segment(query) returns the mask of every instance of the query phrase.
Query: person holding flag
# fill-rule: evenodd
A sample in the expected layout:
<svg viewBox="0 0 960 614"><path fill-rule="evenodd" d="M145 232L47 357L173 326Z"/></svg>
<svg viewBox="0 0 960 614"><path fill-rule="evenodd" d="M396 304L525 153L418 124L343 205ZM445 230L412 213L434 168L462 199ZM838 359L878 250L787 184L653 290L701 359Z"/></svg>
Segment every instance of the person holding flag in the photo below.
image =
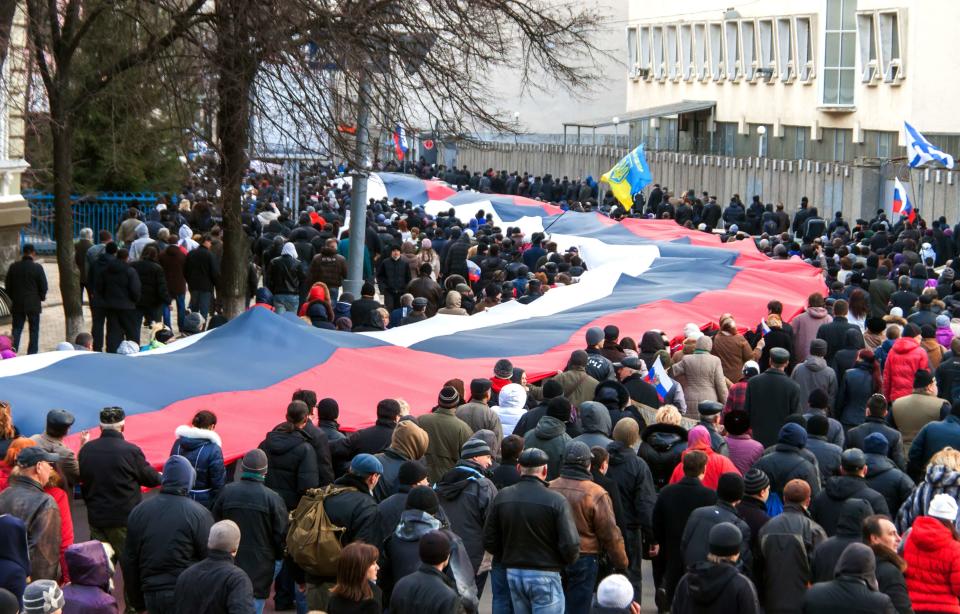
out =
<svg viewBox="0 0 960 614"><path fill-rule="evenodd" d="M634 196L653 180L646 158L643 143L621 160L609 171L601 176L601 181L608 184L612 193L627 213L631 210L634 202Z"/></svg>
<svg viewBox="0 0 960 614"><path fill-rule="evenodd" d="M911 223L915 222L917 215L912 203L910 200L906 190L898 178L895 179L893 198L893 205L892 209L893 213L907 219Z"/></svg>
<svg viewBox="0 0 960 614"><path fill-rule="evenodd" d="M395 147L396 156L399 161L403 161L408 148L407 140L405 135L405 131L402 125L397 124L393 135L393 139Z"/></svg>

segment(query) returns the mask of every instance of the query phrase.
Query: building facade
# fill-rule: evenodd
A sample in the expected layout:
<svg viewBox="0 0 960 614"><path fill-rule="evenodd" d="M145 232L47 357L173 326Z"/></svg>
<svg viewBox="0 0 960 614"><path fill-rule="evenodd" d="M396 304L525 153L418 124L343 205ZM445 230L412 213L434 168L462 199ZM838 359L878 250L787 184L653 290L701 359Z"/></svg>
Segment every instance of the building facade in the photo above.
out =
<svg viewBox="0 0 960 614"><path fill-rule="evenodd" d="M760 156L784 159L848 162L860 159L894 159L905 155L902 124L907 120L937 145L956 156L960 153L960 125L950 103L960 92L951 77L960 71L960 57L949 51L956 24L960 22L960 3L937 0L761 0L730 8L714 0L685 0L664 4L630 0L626 34L627 48L626 111L618 119L622 129L626 123L633 143L644 141L649 149L734 156ZM610 123L612 118L600 118L569 125L588 128Z"/></svg>
<svg viewBox="0 0 960 614"><path fill-rule="evenodd" d="M21 175L28 166L24 159L26 71L26 16L22 3L18 2L11 24L6 25L9 32L9 44L5 54L0 55L0 278L4 275L10 263L17 258L20 244L19 235L21 227L30 222L30 208L20 192Z"/></svg>

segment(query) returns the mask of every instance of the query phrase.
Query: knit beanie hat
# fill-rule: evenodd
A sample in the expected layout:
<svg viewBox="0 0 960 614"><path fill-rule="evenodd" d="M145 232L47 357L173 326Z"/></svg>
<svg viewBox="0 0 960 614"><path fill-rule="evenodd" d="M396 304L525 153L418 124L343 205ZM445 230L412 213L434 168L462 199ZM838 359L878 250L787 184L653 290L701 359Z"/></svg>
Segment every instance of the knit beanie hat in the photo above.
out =
<svg viewBox="0 0 960 614"><path fill-rule="evenodd" d="M552 379L548 379L542 386L542 391L544 399L550 399L564 395L563 392L562 384Z"/></svg>
<svg viewBox="0 0 960 614"><path fill-rule="evenodd" d="M735 410L726 414L723 418L723 423L726 430L729 434L737 436L747 433L750 429L750 418L746 411Z"/></svg>
<svg viewBox="0 0 960 614"><path fill-rule="evenodd" d="M949 494L942 493L934 496L929 505L927 515L932 517L955 522L958 512L958 506L956 500Z"/></svg>
<svg viewBox="0 0 960 614"><path fill-rule="evenodd" d="M415 486L407 495L405 509L413 509L420 510L432 515L436 514L439 509L439 502L436 493L428 486Z"/></svg>
<svg viewBox="0 0 960 614"><path fill-rule="evenodd" d="M617 422L613 429L613 440L631 447L637 443L640 437L639 432L639 424L632 418L627 417L622 419Z"/></svg>
<svg viewBox="0 0 960 614"><path fill-rule="evenodd" d="M758 495L764 489L770 485L769 479L764 471L756 468L751 468L744 477L744 493L748 495Z"/></svg>
<svg viewBox="0 0 960 614"><path fill-rule="evenodd" d="M779 430L778 442L801 448L805 447L807 440L807 434L803 427L795 423L787 423Z"/></svg>
<svg viewBox="0 0 960 614"><path fill-rule="evenodd" d="M438 565L444 562L450 556L451 548L450 540L444 532L436 530L427 533L420 538L419 547L419 555L420 559L424 564L431 565Z"/></svg>
<svg viewBox="0 0 960 614"><path fill-rule="evenodd" d="M460 401L459 393L457 391L453 386L444 386L441 390L438 397L438 405L442 408L455 408L459 405Z"/></svg>
<svg viewBox="0 0 960 614"><path fill-rule="evenodd" d="M47 614L61 610L65 604L64 594L55 581L43 579L33 582L25 588L23 596L23 614Z"/></svg>
<svg viewBox="0 0 960 614"><path fill-rule="evenodd" d="M950 319L946 314L941 314L936 317L936 324L937 328L942 328L950 326Z"/></svg>
<svg viewBox="0 0 960 614"><path fill-rule="evenodd" d="M513 374L513 366L510 360L506 359L499 359L494 366L494 375L499 378L504 379L510 379Z"/></svg>
<svg viewBox="0 0 960 614"><path fill-rule="evenodd" d="M869 434L864 440L863 447L864 453L871 454L877 454L886 455L889 449L889 442L883 433L878 432Z"/></svg>
<svg viewBox="0 0 960 614"><path fill-rule="evenodd" d="M549 400L547 404L546 415L553 417L564 422L569 421L571 414L571 404L565 397L556 397Z"/></svg>
<svg viewBox="0 0 960 614"><path fill-rule="evenodd" d="M242 458L240 468L242 474L248 474L255 476L263 477L267 473L268 467L268 460L264 451L258 448L254 448L246 453Z"/></svg>
<svg viewBox="0 0 960 614"><path fill-rule="evenodd" d="M324 398L317 404L317 411L319 419L324 420L337 420L339 416L339 406L337 401L332 398Z"/></svg>
<svg viewBox="0 0 960 614"><path fill-rule="evenodd" d="M461 451L461 459L468 460L479 456L492 455L491 449L487 443L481 439L474 439L472 438L463 444Z"/></svg>
<svg viewBox="0 0 960 614"><path fill-rule="evenodd" d="M743 478L737 473L729 472L721 475L718 481L717 490L718 499L730 503L740 501L743 497L745 489Z"/></svg>
<svg viewBox="0 0 960 614"><path fill-rule="evenodd" d="M739 553L743 537L741 532L736 525L728 522L721 522L714 526L710 529L708 538L709 546L709 552L717 556L731 556Z"/></svg>
<svg viewBox="0 0 960 614"><path fill-rule="evenodd" d="M9 590L0 588L0 612L6 613L9 612L11 613L20 611L20 600L11 592Z"/></svg>
<svg viewBox="0 0 960 614"><path fill-rule="evenodd" d="M600 583L597 590L597 602L599 606L607 608L618 609L628 609L633 601L634 594L634 590L630 582L625 576L618 574L613 574L604 578Z"/></svg>
<svg viewBox="0 0 960 614"><path fill-rule="evenodd" d="M398 470L398 484L406 486L412 486L427 477L428 473L425 466L421 463L417 461L405 461L400 466Z"/></svg>

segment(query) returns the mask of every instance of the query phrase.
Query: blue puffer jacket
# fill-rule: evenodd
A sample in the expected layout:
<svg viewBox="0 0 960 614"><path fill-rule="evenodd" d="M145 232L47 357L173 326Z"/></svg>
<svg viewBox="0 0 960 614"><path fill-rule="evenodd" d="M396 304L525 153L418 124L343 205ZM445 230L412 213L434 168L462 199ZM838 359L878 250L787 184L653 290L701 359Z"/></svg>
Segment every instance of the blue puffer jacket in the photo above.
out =
<svg viewBox="0 0 960 614"><path fill-rule="evenodd" d="M180 455L187 458L196 471L196 482L189 496L209 509L212 505L225 483L225 470L221 440L218 434L214 431L181 424L176 430L177 439L172 446L171 455Z"/></svg>

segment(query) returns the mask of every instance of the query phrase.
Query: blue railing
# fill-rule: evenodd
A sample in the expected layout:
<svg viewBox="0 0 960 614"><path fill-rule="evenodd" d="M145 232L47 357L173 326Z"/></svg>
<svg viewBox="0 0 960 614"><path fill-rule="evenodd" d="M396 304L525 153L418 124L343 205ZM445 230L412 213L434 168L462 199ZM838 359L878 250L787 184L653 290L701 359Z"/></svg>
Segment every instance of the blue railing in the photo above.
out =
<svg viewBox="0 0 960 614"><path fill-rule="evenodd" d="M93 229L95 241L101 229L115 233L126 211L135 203L145 213L152 211L160 198L168 195L156 192L104 192L85 195L71 195L73 215L73 238L77 239L82 228L88 227ZM40 254L55 254L56 246L54 235L54 212L53 193L26 191L24 195L31 209L31 220L29 225L21 230L20 237L21 244L32 243ZM169 195L169 201L176 203L177 195Z"/></svg>

